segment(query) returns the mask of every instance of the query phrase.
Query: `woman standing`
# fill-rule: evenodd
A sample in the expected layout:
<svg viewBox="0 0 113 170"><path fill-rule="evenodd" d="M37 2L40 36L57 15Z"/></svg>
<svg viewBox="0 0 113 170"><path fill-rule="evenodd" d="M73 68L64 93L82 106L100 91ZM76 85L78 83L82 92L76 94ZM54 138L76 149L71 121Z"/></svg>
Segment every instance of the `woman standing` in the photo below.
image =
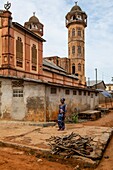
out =
<svg viewBox="0 0 113 170"><path fill-rule="evenodd" d="M65 116L67 109L67 105L65 103L65 98L61 98L60 100L61 104L59 106L59 110L58 119L58 123L59 129L57 130L64 130L65 128Z"/></svg>

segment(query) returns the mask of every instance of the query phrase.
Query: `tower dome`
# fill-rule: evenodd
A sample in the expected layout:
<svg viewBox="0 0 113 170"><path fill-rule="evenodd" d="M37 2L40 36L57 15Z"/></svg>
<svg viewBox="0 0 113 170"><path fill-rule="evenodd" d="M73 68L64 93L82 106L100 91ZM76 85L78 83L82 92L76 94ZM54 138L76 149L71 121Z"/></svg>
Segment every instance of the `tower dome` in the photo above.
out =
<svg viewBox="0 0 113 170"><path fill-rule="evenodd" d="M30 30L36 34L40 36L43 36L43 24L40 23L39 19L35 16L35 12L34 11L33 16L30 17L28 22L25 22L24 25L26 28Z"/></svg>
<svg viewBox="0 0 113 170"><path fill-rule="evenodd" d="M83 11L82 10L77 4L77 2L75 2L75 4L70 11L71 12L68 12L65 18L66 18L66 27L70 26L68 25L73 22L74 23L75 22L79 24L80 24L80 23L86 27L87 25L87 16L85 12Z"/></svg>
<svg viewBox="0 0 113 170"><path fill-rule="evenodd" d="M39 23L39 19L35 16L35 13L31 18L30 16L29 22L32 23Z"/></svg>
<svg viewBox="0 0 113 170"><path fill-rule="evenodd" d="M82 10L76 3L75 6L72 7L71 12L74 11L82 11Z"/></svg>

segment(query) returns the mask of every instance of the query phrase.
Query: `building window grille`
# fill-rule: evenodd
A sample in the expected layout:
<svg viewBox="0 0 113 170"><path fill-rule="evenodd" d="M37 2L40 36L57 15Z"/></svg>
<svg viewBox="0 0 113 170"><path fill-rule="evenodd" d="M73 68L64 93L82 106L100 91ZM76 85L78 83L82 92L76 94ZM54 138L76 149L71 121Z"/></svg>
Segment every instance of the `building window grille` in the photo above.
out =
<svg viewBox="0 0 113 170"><path fill-rule="evenodd" d="M52 87L51 90L51 94L56 94L57 93L57 89Z"/></svg>
<svg viewBox="0 0 113 170"><path fill-rule="evenodd" d="M37 52L36 45L33 44L31 51L32 51L32 69L33 71L37 71Z"/></svg>
<svg viewBox="0 0 113 170"><path fill-rule="evenodd" d="M65 91L66 96L67 95L71 94L70 93L70 92L67 88Z"/></svg>
<svg viewBox="0 0 113 170"><path fill-rule="evenodd" d="M16 81L12 81L12 87L23 87L24 85L24 84L23 80L18 80Z"/></svg>
<svg viewBox="0 0 113 170"><path fill-rule="evenodd" d="M23 90L21 89L13 89L13 97L23 97Z"/></svg>
<svg viewBox="0 0 113 170"><path fill-rule="evenodd" d="M19 36L16 41L16 66L21 67L23 67L23 45L22 40Z"/></svg>

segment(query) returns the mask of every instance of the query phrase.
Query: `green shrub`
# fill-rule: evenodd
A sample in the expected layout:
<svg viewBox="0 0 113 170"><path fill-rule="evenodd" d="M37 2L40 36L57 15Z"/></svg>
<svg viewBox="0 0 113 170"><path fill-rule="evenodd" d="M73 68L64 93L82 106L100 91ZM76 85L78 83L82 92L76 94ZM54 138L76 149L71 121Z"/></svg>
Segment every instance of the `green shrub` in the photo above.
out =
<svg viewBox="0 0 113 170"><path fill-rule="evenodd" d="M78 121L78 115L73 115L72 118L73 123L77 123Z"/></svg>

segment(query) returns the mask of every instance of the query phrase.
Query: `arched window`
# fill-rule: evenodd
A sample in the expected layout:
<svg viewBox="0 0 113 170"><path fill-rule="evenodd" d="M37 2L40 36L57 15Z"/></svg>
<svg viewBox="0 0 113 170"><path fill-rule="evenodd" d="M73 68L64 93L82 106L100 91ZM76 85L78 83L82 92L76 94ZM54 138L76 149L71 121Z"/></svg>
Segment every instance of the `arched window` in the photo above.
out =
<svg viewBox="0 0 113 170"><path fill-rule="evenodd" d="M31 47L32 59L32 70L36 71L37 69L37 52L36 45L33 44L32 49Z"/></svg>
<svg viewBox="0 0 113 170"><path fill-rule="evenodd" d="M78 46L78 54L81 54L81 46Z"/></svg>
<svg viewBox="0 0 113 170"><path fill-rule="evenodd" d="M72 54L75 54L75 46L72 46Z"/></svg>
<svg viewBox="0 0 113 170"><path fill-rule="evenodd" d="M81 71L81 64L79 62L78 67L78 71Z"/></svg>
<svg viewBox="0 0 113 170"><path fill-rule="evenodd" d="M78 36L81 36L81 28L78 28Z"/></svg>
<svg viewBox="0 0 113 170"><path fill-rule="evenodd" d="M30 29L32 29L32 25L30 24L29 28L30 26Z"/></svg>
<svg viewBox="0 0 113 170"><path fill-rule="evenodd" d="M19 36L16 41L16 66L21 67L23 67L23 45L22 40Z"/></svg>
<svg viewBox="0 0 113 170"><path fill-rule="evenodd" d="M76 16L74 14L73 19L74 20L76 20Z"/></svg>
<svg viewBox="0 0 113 170"><path fill-rule="evenodd" d="M73 27L72 32L72 37L76 36L75 35L75 29Z"/></svg>
<svg viewBox="0 0 113 170"><path fill-rule="evenodd" d="M75 74L75 64L72 64L72 74Z"/></svg>

